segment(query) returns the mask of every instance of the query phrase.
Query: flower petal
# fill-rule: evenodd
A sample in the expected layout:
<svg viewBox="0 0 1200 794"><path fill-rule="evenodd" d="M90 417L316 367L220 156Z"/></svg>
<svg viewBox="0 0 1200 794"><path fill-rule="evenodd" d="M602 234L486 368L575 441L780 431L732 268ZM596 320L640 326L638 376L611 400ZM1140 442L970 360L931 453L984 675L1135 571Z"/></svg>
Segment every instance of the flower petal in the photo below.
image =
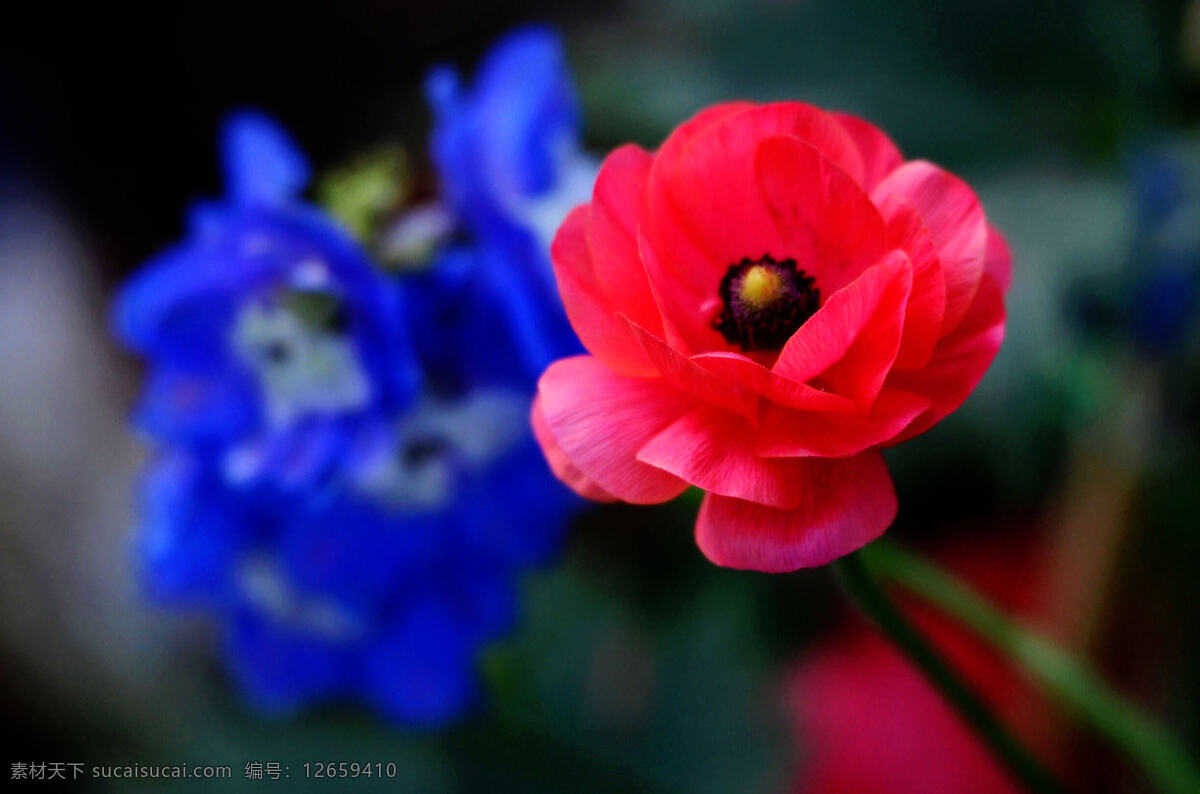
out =
<svg viewBox="0 0 1200 794"><path fill-rule="evenodd" d="M905 164L888 176L872 193L872 198L879 206L892 195L903 199L919 213L930 233L937 248L946 283L946 308L942 331L947 334L962 320L976 292L984 267L988 236L986 219L977 197L965 182L932 164L924 161L914 161Z"/></svg>
<svg viewBox="0 0 1200 794"><path fill-rule="evenodd" d="M929 365L916 372L896 372L888 379L888 386L927 396L934 406L911 424L893 443L897 443L920 434L961 405L974 389L998 352L1005 333L1005 310L1002 291L990 276L985 275L969 312L958 328L940 342Z"/></svg>
<svg viewBox="0 0 1200 794"><path fill-rule="evenodd" d="M609 298L597 280L586 236L589 211L588 206L579 206L569 214L556 235L551 251L556 281L571 325L588 351L619 372L636 376L655 375L656 370L631 334L627 323L617 315Z"/></svg>
<svg viewBox="0 0 1200 794"><path fill-rule="evenodd" d="M596 180L587 221L587 241L591 253L596 281L612 303L636 323L654 333L661 333L661 319L639 251L637 227L643 211L646 186L653 159L647 152L635 145L626 145L614 151L604 160Z"/></svg>
<svg viewBox="0 0 1200 794"><path fill-rule="evenodd" d="M890 248L900 248L907 253L913 266L913 288L906 308L904 332L894 366L898 369L917 369L928 363L941 332L946 303L945 282L937 252L930 235L918 213L903 200L893 196L883 203L881 211L887 225L887 240Z"/></svg>
<svg viewBox="0 0 1200 794"><path fill-rule="evenodd" d="M777 259L794 258L805 271L816 278L817 286L825 294L831 294L855 279L889 250L884 243L884 224L879 212L858 183L811 145L796 137L774 136L760 141L753 153L753 166L759 190L781 243L779 248L759 243ZM745 255L756 250L748 246L741 249Z"/></svg>
<svg viewBox="0 0 1200 794"><path fill-rule="evenodd" d="M808 467L802 459L760 458L753 451L754 432L748 422L710 406L702 406L686 414L660 432L638 451L638 460L657 467L709 492L788 509L800 506Z"/></svg>
<svg viewBox="0 0 1200 794"><path fill-rule="evenodd" d="M643 229L639 236L639 246L654 297L661 312L664 335L671 346L680 351L704 351L723 348L733 349L712 326L712 320L719 309L719 279L702 288L677 276L678 261L699 262L698 269L706 269L705 258L694 249L690 240L682 237L675 241L671 259L660 257L656 248Z"/></svg>
<svg viewBox="0 0 1200 794"><path fill-rule="evenodd" d="M844 396L821 390L785 377L740 353L728 352L715 352L695 355L692 360L724 381L738 383L777 403L807 411L858 412L859 408L854 402Z"/></svg>
<svg viewBox="0 0 1200 794"><path fill-rule="evenodd" d="M863 162L863 177L861 183L866 190L870 191L891 172L903 164L903 157L891 139L876 126L860 118L846 113L834 112L832 114L851 136L857 145Z"/></svg>
<svg viewBox="0 0 1200 794"><path fill-rule="evenodd" d="M648 245L643 245L643 259L661 309L692 352L732 349L708 324L721 278L730 264L748 256L758 257L765 252L786 259L783 243L762 195L754 167L754 152L764 139L785 135L805 142L848 175L852 184L861 176L862 164L857 147L845 129L829 114L802 103L777 103L759 106L733 106L717 109L684 125L666 141L654 161L647 189L646 217L642 227ZM674 331L663 329L669 341Z"/></svg>
<svg viewBox="0 0 1200 794"><path fill-rule="evenodd" d="M600 488L617 498L632 503L645 504L666 501L683 491L687 484L675 476L636 460L636 453L647 441L694 406L695 398L678 390L663 378L633 378L615 372L590 355L561 359L550 366L539 381L539 393L542 412L558 448L572 464Z"/></svg>
<svg viewBox="0 0 1200 794"><path fill-rule="evenodd" d="M729 115L693 136L674 159L655 162L647 197L660 203L653 221L678 224L706 256L710 272L695 275L708 281L718 280L729 263L767 251L779 258L787 255L777 226L761 192L755 154L767 139L782 138L807 146L814 156L829 161L834 167L854 175L846 178L858 190L856 179L862 168L857 148L847 132L829 114L801 103L776 103ZM821 196L820 192L810 195L810 200Z"/></svg>
<svg viewBox="0 0 1200 794"><path fill-rule="evenodd" d="M665 342L629 320L633 333L660 374L679 389L711 404L740 415L753 422L757 414L758 400L755 393L742 387L735 381L723 380L684 355L673 349Z"/></svg>
<svg viewBox="0 0 1200 794"><path fill-rule="evenodd" d="M535 436L552 471L559 479L581 496L594 501L607 502L616 501L614 497L589 478L569 460L557 443L542 411L540 396L535 396L531 409L531 423Z"/></svg>
<svg viewBox="0 0 1200 794"><path fill-rule="evenodd" d="M853 457L832 459L813 458L803 459L806 469L801 505L789 511L715 494L706 495L698 517L695 531L697 544L708 559L721 566L770 572L781 572L822 565L854 551L881 535L894 519L898 505L891 479L881 455L873 450Z"/></svg>
<svg viewBox="0 0 1200 794"><path fill-rule="evenodd" d="M912 286L912 267L907 255L898 250L892 252L848 286L832 295L818 311L802 325L785 345L773 369L777 374L798 382L806 382L816 378L831 391L849 397L861 406L869 405L878 393L897 354L903 329L904 311Z"/></svg>
<svg viewBox="0 0 1200 794"><path fill-rule="evenodd" d="M896 436L932 405L932 401L925 397L885 387L867 414L833 414L799 411L776 404L767 406L756 433L755 454L766 457L796 457L800 456L841 457L857 454L868 448L886 443Z"/></svg>
<svg viewBox="0 0 1200 794"><path fill-rule="evenodd" d="M985 266L985 273L991 276L995 281L1002 293L1007 293L1011 283L1012 273L1012 253L1007 241L997 229L989 224L987 250Z"/></svg>

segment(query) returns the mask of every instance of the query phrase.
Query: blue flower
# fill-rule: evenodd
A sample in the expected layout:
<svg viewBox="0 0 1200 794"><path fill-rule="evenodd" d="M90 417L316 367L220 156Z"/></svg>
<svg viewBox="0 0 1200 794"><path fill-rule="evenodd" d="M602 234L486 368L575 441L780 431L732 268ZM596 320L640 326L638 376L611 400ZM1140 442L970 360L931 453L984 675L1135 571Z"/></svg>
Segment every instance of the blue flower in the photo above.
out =
<svg viewBox="0 0 1200 794"><path fill-rule="evenodd" d="M510 33L495 44L480 65L473 85L465 88L451 67L436 67L426 79L426 92L435 112L430 151L439 173L444 201L479 234L491 234L501 227L536 234L545 248L567 210L590 197L596 166L580 149L580 111L559 39L550 29L529 26Z"/></svg>
<svg viewBox="0 0 1200 794"><path fill-rule="evenodd" d="M308 174L304 160L276 124L245 112L230 120L224 139L227 196L195 208L186 240L147 264L118 295L114 311L115 331L150 367L134 420L156 445L140 488L136 562L146 595L161 603L210 612L222 625L227 666L249 700L265 710L286 713L317 701L364 700L390 719L414 725L440 725L464 713L480 695L475 666L479 648L511 627L516 615L516 576L555 554L577 499L550 475L527 421L535 374L533 350L555 351L563 337L542 337L562 311L555 296L537 288L536 276L549 262L530 234L525 248L507 246L513 236L483 237L440 251L427 270L390 277L376 268L359 245L321 211L299 199Z"/></svg>
<svg viewBox="0 0 1200 794"><path fill-rule="evenodd" d="M535 377L554 359L581 350L561 307L548 256L553 235L570 209L590 198L597 165L580 147L580 111L559 38L548 29L527 26L502 38L485 57L471 86L463 86L457 74L447 66L431 71L425 89L434 110L434 124L429 150L439 174L442 202L471 235L469 246L448 249L431 277L444 280L453 294L453 279L466 278L479 290L510 295L506 300L489 299L503 314L492 328L506 328L527 376Z"/></svg>
<svg viewBox="0 0 1200 794"><path fill-rule="evenodd" d="M1197 290L1200 283L1200 162L1192 147L1159 147L1144 150L1133 159L1131 170L1137 223L1130 267L1134 287L1131 291L1130 330L1136 343L1145 351L1156 354L1169 352L1182 342L1193 325L1197 307Z"/></svg>
<svg viewBox="0 0 1200 794"><path fill-rule="evenodd" d="M113 319L118 336L150 363L149 383L135 414L135 424L159 441L227 448L237 444L256 449L260 462L283 465L307 454L310 475L327 462L347 426L402 408L413 399L418 385L416 363L405 325L401 290L379 274L358 244L326 214L298 198L309 173L302 157L276 124L253 112L235 115L226 126L223 147L227 196L221 201L200 203L192 210L187 238L143 267L117 296ZM252 452L242 450L244 469Z"/></svg>
<svg viewBox="0 0 1200 794"><path fill-rule="evenodd" d="M142 496L137 555L147 593L164 603L209 609L222 620L229 669L250 701L267 711L288 713L313 701L364 699L390 719L412 724L441 724L461 714L477 697L476 655L480 647L512 627L516 609L515 578L523 568L556 550L565 521L577 502L552 481L535 447L525 439L503 444L504 452L493 461L487 448L456 449L452 433L466 433L469 426L451 421L452 432L435 442L436 418L423 408L415 413L422 430L422 471L401 471L377 484L394 486L395 492L346 489L323 500L290 500L271 490L231 488L214 459L178 450L163 455L147 469ZM472 457L491 463L450 472L453 459ZM429 488L405 493L405 484Z"/></svg>

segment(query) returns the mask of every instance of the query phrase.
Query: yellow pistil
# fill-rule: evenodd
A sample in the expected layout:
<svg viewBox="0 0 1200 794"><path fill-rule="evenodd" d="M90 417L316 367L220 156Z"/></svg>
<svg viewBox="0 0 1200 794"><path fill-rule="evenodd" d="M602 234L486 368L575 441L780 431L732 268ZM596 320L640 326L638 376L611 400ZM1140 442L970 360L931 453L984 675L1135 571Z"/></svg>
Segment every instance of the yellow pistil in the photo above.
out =
<svg viewBox="0 0 1200 794"><path fill-rule="evenodd" d="M738 296L740 300L756 308L761 308L769 305L779 298L784 286L781 274L775 269L759 265L750 268L743 276L738 292Z"/></svg>

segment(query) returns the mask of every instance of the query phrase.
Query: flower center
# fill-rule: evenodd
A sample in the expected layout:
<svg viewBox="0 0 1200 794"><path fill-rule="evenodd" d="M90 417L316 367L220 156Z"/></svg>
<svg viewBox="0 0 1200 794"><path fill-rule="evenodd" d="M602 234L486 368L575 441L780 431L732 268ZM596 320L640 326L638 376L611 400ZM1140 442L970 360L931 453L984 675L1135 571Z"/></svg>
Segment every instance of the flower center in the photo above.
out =
<svg viewBox="0 0 1200 794"><path fill-rule="evenodd" d="M349 334L350 317L344 302L337 296L323 292L290 290L272 299L251 302L242 308L234 324L233 343L237 352L257 378L269 422L274 428L285 428L304 415L341 413L361 409L370 399L371 385L357 346Z"/></svg>
<svg viewBox="0 0 1200 794"><path fill-rule="evenodd" d="M776 260L765 254L757 261L747 258L730 265L719 286L719 294L723 303L723 310L713 321L713 326L728 342L740 345L743 350L775 351L780 349L798 328L818 310L820 303L820 295L814 279L798 268L795 259Z"/></svg>

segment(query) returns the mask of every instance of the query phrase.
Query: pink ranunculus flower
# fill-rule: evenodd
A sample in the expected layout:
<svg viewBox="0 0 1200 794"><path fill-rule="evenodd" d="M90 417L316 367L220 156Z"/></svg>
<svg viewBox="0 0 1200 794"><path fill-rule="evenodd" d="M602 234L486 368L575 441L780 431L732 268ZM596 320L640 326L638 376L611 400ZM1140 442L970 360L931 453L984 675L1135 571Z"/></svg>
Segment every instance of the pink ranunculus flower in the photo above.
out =
<svg viewBox="0 0 1200 794"><path fill-rule="evenodd" d="M590 354L556 361L542 376L531 419L549 463L562 479L586 497L650 504L672 499L691 484L707 491L696 524L697 545L717 565L779 572L827 563L877 538L894 519L898 502L880 450L923 432L962 403L991 363L1003 337L1011 257L1004 239L990 226L974 193L962 180L925 161L905 161L886 135L866 121L793 102L770 104L730 103L708 108L677 128L655 154L630 144L610 153L599 172L591 202L575 209L562 224L551 250L556 278L570 321Z"/></svg>

